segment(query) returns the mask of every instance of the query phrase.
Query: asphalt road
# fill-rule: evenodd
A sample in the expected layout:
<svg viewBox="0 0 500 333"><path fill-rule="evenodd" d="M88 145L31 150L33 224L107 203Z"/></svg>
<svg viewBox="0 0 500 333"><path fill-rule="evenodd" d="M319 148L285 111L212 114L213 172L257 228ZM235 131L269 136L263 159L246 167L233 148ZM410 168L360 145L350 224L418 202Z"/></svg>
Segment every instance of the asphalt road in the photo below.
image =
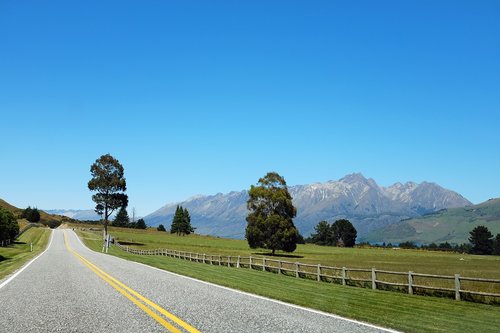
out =
<svg viewBox="0 0 500 333"><path fill-rule="evenodd" d="M0 290L0 332L181 332L361 332L385 332L384 329L246 294L180 276L112 256L94 252L85 247L72 230L54 230L52 240L46 252Z"/></svg>

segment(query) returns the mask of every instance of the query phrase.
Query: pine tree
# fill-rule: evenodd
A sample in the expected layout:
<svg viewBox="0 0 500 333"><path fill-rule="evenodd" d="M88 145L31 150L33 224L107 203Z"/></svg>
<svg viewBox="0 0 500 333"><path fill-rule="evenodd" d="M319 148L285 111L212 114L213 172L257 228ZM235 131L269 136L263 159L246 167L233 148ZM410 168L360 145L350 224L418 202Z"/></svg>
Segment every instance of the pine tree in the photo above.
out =
<svg viewBox="0 0 500 333"><path fill-rule="evenodd" d="M493 253L493 236L487 227L480 225L475 228L470 232L470 236L469 240L472 245L471 253L474 254L485 255L489 255Z"/></svg>
<svg viewBox="0 0 500 333"><path fill-rule="evenodd" d="M181 208L182 212L182 216L181 233L187 235L188 235L193 232L194 232L194 228L191 225L191 220L190 215L187 209L185 207L182 211L182 206Z"/></svg>
<svg viewBox="0 0 500 333"><path fill-rule="evenodd" d="M122 206L115 217L114 221L112 223L113 226L120 227L126 227L129 225L130 221L126 208Z"/></svg>
<svg viewBox="0 0 500 333"><path fill-rule="evenodd" d="M160 224L157 228L158 231L162 231L165 232L166 230L163 224Z"/></svg>
<svg viewBox="0 0 500 333"><path fill-rule="evenodd" d="M138 220L136 224L136 228L139 229L146 229L147 227L147 225L146 225L144 220L142 218Z"/></svg>
<svg viewBox="0 0 500 333"><path fill-rule="evenodd" d="M180 227L182 216L181 216L182 214L181 207L177 206L173 219L170 231L173 235L175 233L180 234Z"/></svg>

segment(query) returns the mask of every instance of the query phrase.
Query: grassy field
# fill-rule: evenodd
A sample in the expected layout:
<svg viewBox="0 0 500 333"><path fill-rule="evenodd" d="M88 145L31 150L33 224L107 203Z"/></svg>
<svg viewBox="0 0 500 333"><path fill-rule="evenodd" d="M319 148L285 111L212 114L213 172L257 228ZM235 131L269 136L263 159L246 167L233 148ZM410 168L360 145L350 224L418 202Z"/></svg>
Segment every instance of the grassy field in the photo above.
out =
<svg viewBox="0 0 500 333"><path fill-rule="evenodd" d="M404 272L411 271L421 273L448 275L458 274L462 276L500 279L500 256L482 256L434 251L395 249L371 248L356 248L352 249L321 246L307 244L298 246L297 250L290 255L283 253L278 253L278 259L330 266L357 268L375 268L379 269ZM246 241L197 235L179 236L150 229L146 230L135 230L110 227L110 233L120 242L131 243L131 247L139 249L147 249L164 248L204 254L240 256L269 256L270 252L250 249ZM93 233L100 234L96 231Z"/></svg>
<svg viewBox="0 0 500 333"><path fill-rule="evenodd" d="M349 287L300 279L248 269L239 269L201 264L165 257L132 255L112 246L110 254L140 262L170 271L221 285L280 300L408 332L497 332L500 325L500 307L489 305L465 302L458 302L442 298L419 296L412 296L391 292ZM201 236L178 237L150 230L145 231L118 229L112 228L111 233L122 241L145 244L134 246L138 248L155 248L159 247L205 253L232 255L255 255L260 253L249 249L245 242ZM334 249L308 245L300 247L295 255L302 257L300 261L332 260L328 255L335 255L349 266L372 262L365 259L360 264L361 256L367 255L381 264L385 262L383 256L387 256L389 265L400 265L398 261L414 258L422 267L426 267L418 255L429 256L437 255L434 260L428 260L438 267L437 263L453 262L454 255L438 253L425 253L410 251L406 255L398 251L371 249L353 249L351 254L348 249ZM100 252L102 245L99 231L77 231L87 246ZM500 270L499 261L492 261L491 265L496 265L496 271ZM489 266L481 261L478 267Z"/></svg>
<svg viewBox="0 0 500 333"><path fill-rule="evenodd" d="M31 228L21 235L15 243L7 247L0 247L0 279L1 279L10 274L19 268L29 260L37 255L46 248L50 234L50 229L46 228ZM33 243L33 252L30 252L30 243Z"/></svg>

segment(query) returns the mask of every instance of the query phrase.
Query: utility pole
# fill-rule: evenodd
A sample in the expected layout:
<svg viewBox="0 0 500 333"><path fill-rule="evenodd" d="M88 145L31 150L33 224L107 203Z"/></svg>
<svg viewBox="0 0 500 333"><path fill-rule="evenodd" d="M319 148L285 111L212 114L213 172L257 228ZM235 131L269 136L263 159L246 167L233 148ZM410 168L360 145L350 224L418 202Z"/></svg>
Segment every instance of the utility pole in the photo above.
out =
<svg viewBox="0 0 500 333"><path fill-rule="evenodd" d="M132 223L135 223L135 219L136 211L134 206L132 209Z"/></svg>

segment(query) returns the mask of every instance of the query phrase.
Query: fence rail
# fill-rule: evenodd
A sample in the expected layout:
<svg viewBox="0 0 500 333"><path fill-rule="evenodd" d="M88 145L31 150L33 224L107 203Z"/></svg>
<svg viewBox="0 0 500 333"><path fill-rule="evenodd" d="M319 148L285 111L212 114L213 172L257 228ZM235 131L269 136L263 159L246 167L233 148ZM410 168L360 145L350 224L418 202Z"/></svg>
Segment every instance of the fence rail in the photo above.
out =
<svg viewBox="0 0 500 333"><path fill-rule="evenodd" d="M200 263L239 268L259 269L263 271L274 272L281 274L285 274L299 278L306 278L345 285L364 284L372 289L383 289L383 285L402 288L410 295L415 294L417 290L426 290L437 291L454 294L455 300L461 300L464 295L473 295L500 298L500 293L467 289L463 288L463 284L468 282L489 283L489 290L500 290L500 279L492 279L465 277L456 274L452 276L417 273L413 272L401 272L373 269L339 267L308 264L304 263L278 260L265 257L222 256L165 249L156 249L144 250L128 247L115 242L116 246L129 253L141 255L155 255L171 257ZM439 279L441 283L429 282ZM388 276L394 277L384 279Z"/></svg>

